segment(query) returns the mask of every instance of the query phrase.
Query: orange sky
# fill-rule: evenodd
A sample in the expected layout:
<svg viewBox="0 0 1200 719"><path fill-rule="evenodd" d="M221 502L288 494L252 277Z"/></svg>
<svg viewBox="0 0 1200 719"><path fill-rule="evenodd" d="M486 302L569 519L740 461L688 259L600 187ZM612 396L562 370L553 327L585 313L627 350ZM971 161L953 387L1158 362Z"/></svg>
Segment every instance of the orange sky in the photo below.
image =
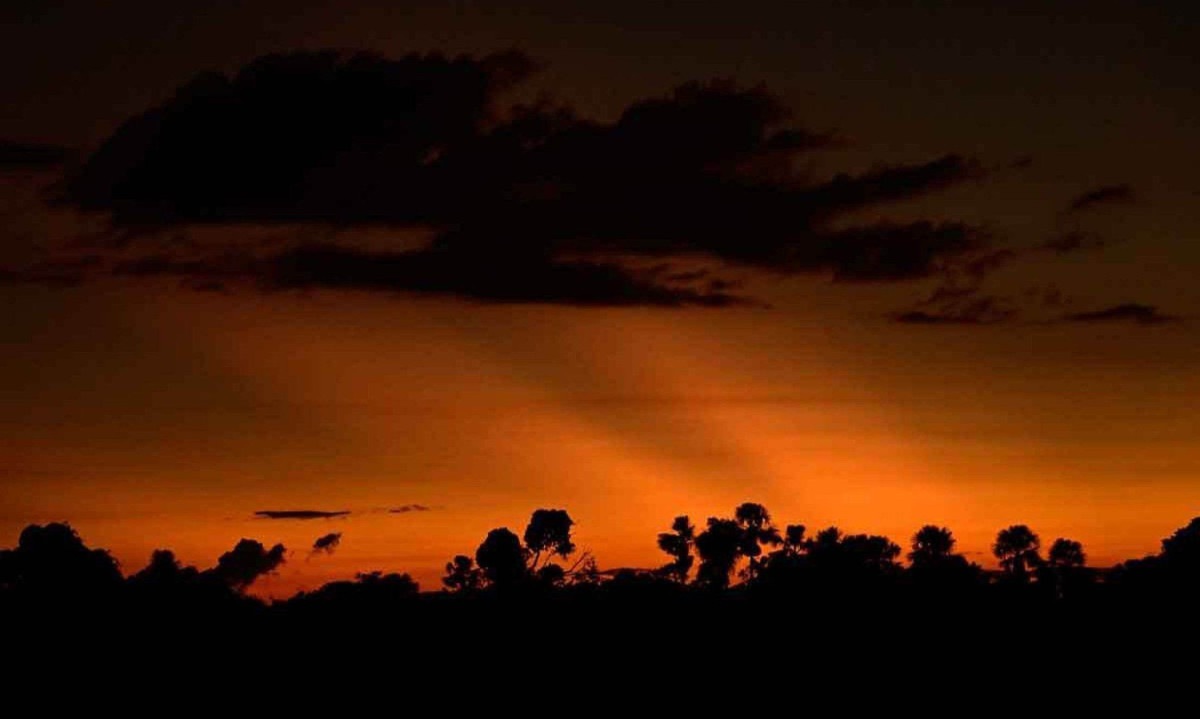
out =
<svg viewBox="0 0 1200 719"><path fill-rule="evenodd" d="M243 535L294 550L286 567L258 590L278 595L367 569L408 570L428 588L437 587L441 564L456 552L470 552L492 526L521 528L534 507L566 507L578 523L578 542L606 566L652 566L662 561L653 539L680 512L700 521L748 500L763 502L780 521L884 533L901 543L923 522L948 524L972 559L988 564L987 544L1000 526L1027 521L1049 541L1060 535L1082 540L1097 565L1148 552L1200 507L1192 399L1200 387L1196 336L1182 327L1042 327L1016 335L977 327L928 329L927 344L913 345L911 326L856 327L831 312L620 310L482 307L430 300L405 303L363 296L220 296L176 290L93 286L59 293L38 331L7 352L8 393L0 533L13 539L26 522L70 519L89 543L113 549L127 571L138 569L156 546L169 545L185 560L205 567ZM307 521L255 519L260 509L352 510L347 518ZM345 533L334 555L307 557L313 539L331 530ZM432 506L429 512L390 514L384 510L412 502Z"/></svg>
<svg viewBox="0 0 1200 719"><path fill-rule="evenodd" d="M111 548L128 573L164 545L203 568L245 536L290 547L288 564L254 591L277 596L370 569L408 571L430 590L454 553L471 553L491 527L522 529L534 508L563 506L577 522L577 542L606 567L659 565L654 537L683 512L698 524L747 500L764 503L778 522L886 534L902 545L925 522L950 526L969 558L990 566L989 542L1004 525L1028 522L1047 545L1061 535L1081 541L1096 566L1157 550L1159 540L1200 513L1200 331L1200 188L1195 4L1090 3L1086 12L1049 3L793 3L649 3L348 3L254 0L219 7L126 0L105 2L14 3L0 12L0 62L21 70L1 90L0 141L62 144L86 157L125 119L167 99L178 85L203 70L234 71L262 53L321 47L480 54L515 45L546 65L517 99L549 93L596 122L613 120L635 99L660 96L679 83L716 77L770 87L804 129L835 132L838 143L796 160L795 177L823 178L958 153L976 159L981 176L900 203L872 204L838 224L947 218L968 223L1017 259L987 273L980 293L1014 300L1024 313L996 326L899 324L888 317L929 295L942 278L856 284L831 282L826 270L805 274L721 268L766 307L601 309L558 306L498 306L445 298L328 291L195 293L164 280L106 279L71 287L6 282L6 271L52 250L129 252L96 233L110 218L48 207L45 189L60 176L0 166L0 546L10 546L27 523L69 520L90 545ZM168 228L162 235L184 247L338 240L360 247L412 249L413 229L248 225ZM1158 308L1164 322L1069 322L1063 317L1131 303ZM306 521L256 519L256 510L350 510L345 518ZM1126 187L1125 200L1075 213L1071 200L1101 187ZM1105 246L1056 254L1041 245L1072 231ZM345 534L333 555L308 556L313 539L333 530ZM395 514L386 510L415 502L432 510ZM1063 304L1038 304L1051 288ZM119 16L120 31L95 31Z"/></svg>

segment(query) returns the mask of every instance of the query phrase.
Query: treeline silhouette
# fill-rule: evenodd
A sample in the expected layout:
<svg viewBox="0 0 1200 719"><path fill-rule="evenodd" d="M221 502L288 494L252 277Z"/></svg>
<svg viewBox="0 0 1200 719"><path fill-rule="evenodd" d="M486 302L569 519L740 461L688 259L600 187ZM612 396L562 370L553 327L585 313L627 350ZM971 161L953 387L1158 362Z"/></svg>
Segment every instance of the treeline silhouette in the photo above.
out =
<svg viewBox="0 0 1200 719"><path fill-rule="evenodd" d="M1192 665L1148 661L1184 647L1196 633L1200 580L1200 517L1163 540L1160 553L1103 570L1089 567L1081 544L1062 537L1045 546L1035 531L1021 524L1001 529L992 547L999 569L985 570L957 552L952 531L932 524L916 530L906 551L887 537L776 524L764 506L748 503L699 527L687 516L676 517L655 539L665 561L653 569L602 569L589 553L575 546L573 518L563 509L537 509L520 535L505 527L489 531L473 553L449 558L440 587L423 592L409 574L368 572L281 600L263 601L247 590L288 560L287 549L244 538L207 569L184 566L170 550L155 550L146 566L125 576L110 552L88 547L69 524L30 525L21 532L16 548L0 550L0 656L18 659L8 685L51 681L66 687L79 674L158 677L148 684L153 695L177 701L183 677L201 677L212 686L239 685L252 696L294 683L297 678L359 682L365 677L424 695L448 681L458 687L441 694L444 707L459 706L459 692L489 687L491 699L514 696L513 687L544 683L565 695L553 700L539 687L529 700L571 707L588 700L573 682L606 681L621 696L688 696L695 701L733 691L736 677L759 682L763 696L854 682L878 692L896 667L913 675L911 686L972 687L984 676L1026 687L1036 664L1059 685L1082 686L1108 675L1125 682L1138 671L1157 683L1165 671ZM341 534L318 536L309 554L332 551Z"/></svg>
<svg viewBox="0 0 1200 719"><path fill-rule="evenodd" d="M1068 538L1056 538L1045 551L1040 536L1025 524L1000 529L991 548L1000 569L986 570L955 551L957 541L949 528L926 524L912 535L908 552L883 535L847 534L832 526L812 533L802 524L776 525L764 505L744 502L730 517L710 517L701 530L686 516L678 516L656 541L669 560L658 568L601 570L592 554L578 551L573 537L574 521L563 509L536 509L521 536L504 527L490 531L472 555L457 555L447 563L440 590L423 593L409 574L368 572L269 604L246 593L258 578L273 572L286 561L287 551L280 543L270 548L245 538L207 569L181 565L170 550L155 550L146 567L125 577L107 550L88 548L69 524L30 525L21 532L16 548L0 551L0 610L102 606L110 610L125 607L144 613L168 612L306 615L327 611L386 612L408 602L449 606L531 603L692 605L717 602L834 604L889 601L930 606L963 606L982 603L1081 607L1148 601L1165 607L1200 600L1200 516L1162 541L1160 553L1102 570L1089 567L1083 545ZM313 547L326 550L342 537L340 533L319 537Z"/></svg>

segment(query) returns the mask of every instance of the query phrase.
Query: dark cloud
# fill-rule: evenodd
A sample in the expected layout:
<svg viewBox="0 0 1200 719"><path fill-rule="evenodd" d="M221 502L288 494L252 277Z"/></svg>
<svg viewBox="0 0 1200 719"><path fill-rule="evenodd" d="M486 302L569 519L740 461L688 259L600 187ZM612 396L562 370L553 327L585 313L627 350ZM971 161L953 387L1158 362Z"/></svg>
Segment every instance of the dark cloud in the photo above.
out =
<svg viewBox="0 0 1200 719"><path fill-rule="evenodd" d="M1078 251L1100 249L1106 246L1107 242L1099 235L1095 233L1076 230L1057 235L1041 245L1039 249L1049 250L1061 254L1066 254Z"/></svg>
<svg viewBox="0 0 1200 719"><path fill-rule="evenodd" d="M743 299L725 292L661 283L647 273L641 273L615 263L584 260L555 260L544 256L518 257L501 254L492 255L433 250L402 252L372 252L332 246L304 246L270 258L259 278L271 287L286 289L337 289L376 290L451 295L474 300L503 303L551 303L573 305L646 305L671 306L692 305L720 307L743 303Z"/></svg>
<svg viewBox="0 0 1200 719"><path fill-rule="evenodd" d="M985 252L974 257L967 258L961 265L961 271L976 281L981 280L985 277L1017 260L1019 256L1019 252L1009 249L1000 249Z"/></svg>
<svg viewBox="0 0 1200 719"><path fill-rule="evenodd" d="M269 551L259 541L248 539L241 539L232 550L223 554L218 560L217 566L204 572L204 576L213 578L232 588L240 591L248 587L261 576L273 572L285 562L286 548L281 544L276 544Z"/></svg>
<svg viewBox="0 0 1200 719"><path fill-rule="evenodd" d="M1135 197L1132 187L1127 184L1119 184L1099 187L1081 194L1070 203L1069 210L1075 212L1085 210L1104 205L1130 203Z"/></svg>
<svg viewBox="0 0 1200 719"><path fill-rule="evenodd" d="M342 532L334 532L322 536L316 539L312 546L312 554L320 553L332 554L340 544L342 536Z"/></svg>
<svg viewBox="0 0 1200 719"><path fill-rule="evenodd" d="M1007 305L1003 300L993 297L977 297L970 301L958 303L948 308L934 311L914 310L893 315L894 321L906 324L933 325L989 325L1001 323L1010 320L1016 315L1016 311Z"/></svg>
<svg viewBox="0 0 1200 719"><path fill-rule="evenodd" d="M164 254L154 254L115 263L111 269L113 275L123 276L147 277L168 275L172 276L213 278L217 277L234 278L251 272L251 260L243 255L232 255L212 257L201 260L195 259L187 260Z"/></svg>
<svg viewBox="0 0 1200 719"><path fill-rule="evenodd" d="M958 316L920 310L915 310L894 314L893 319L897 322L907 324L930 325L959 324L980 324L975 320Z"/></svg>
<svg viewBox="0 0 1200 719"><path fill-rule="evenodd" d="M782 272L822 272L842 281L897 281L930 276L955 258L985 243L973 228L952 220L858 226L841 221L854 212L940 190L982 176L978 162L953 154L911 165L880 166L865 173L811 179L796 173L797 157L839 144L838 137L793 126L788 109L769 91L720 82L686 84L663 96L633 102L612 122L595 122L547 101L523 106L502 102L506 91L531 76L537 64L518 52L451 59L435 54L389 59L367 53L306 52L258 58L232 76L206 74L181 87L168 102L126 122L65 182L61 203L106 212L120 231L153 232L208 223L283 223L421 229L432 237L428 247L297 243L269 248L250 242L209 255L178 256L172 251L119 258L109 270L124 277L175 276L194 288L222 289L242 283L268 288L346 289L450 295L485 302L527 302L590 305L729 306L745 300L727 292L728 278L638 270L633 259L706 256L724 263Z"/></svg>
<svg viewBox="0 0 1200 719"><path fill-rule="evenodd" d="M248 282L266 290L293 290L332 289L444 295L491 303L548 303L583 306L596 305L702 306L719 307L750 303L746 299L728 292L729 285L711 282L696 284L701 277L661 277L654 270L639 270L622 264L581 259L555 259L541 255L526 257L480 251L473 254L450 250L426 249L396 252L372 251L328 244L299 246L260 258L236 254L200 259L179 259L161 253L115 264L113 274L142 277L164 276L181 278L194 289L225 290L231 283Z"/></svg>
<svg viewBox="0 0 1200 719"><path fill-rule="evenodd" d="M1073 322L1130 322L1146 325L1150 325L1178 321L1179 317L1162 313L1156 306L1128 303L1114 306L1096 311L1086 312L1067 315L1064 319Z"/></svg>
<svg viewBox="0 0 1200 719"><path fill-rule="evenodd" d="M979 285L965 286L946 285L937 288L914 309L893 314L892 320L903 324L928 325L988 325L1002 323L1015 317L1017 313L1008 300L1000 297L980 294Z"/></svg>
<svg viewBox="0 0 1200 719"><path fill-rule="evenodd" d="M70 201L84 208L111 211L119 224L235 221L326 220L336 222L417 221L438 219L457 194L439 175L435 157L471 146L492 119L494 95L530 74L535 65L519 52L498 53L482 58L410 55L393 61L374 55L323 51L262 56L231 77L216 73L202 74L178 89L168 102L129 120L92 155L67 186ZM425 182L433 182L429 194L420 191Z"/></svg>
<svg viewBox="0 0 1200 719"><path fill-rule="evenodd" d="M934 289L928 297L920 302L920 306L946 307L964 301L978 293L979 289L977 285L963 286L952 284L943 284Z"/></svg>
<svg viewBox="0 0 1200 719"><path fill-rule="evenodd" d="M1026 299L1042 307L1051 308L1059 308L1070 302L1062 290L1057 285L1051 284L1031 287L1025 291L1024 295Z"/></svg>
<svg viewBox="0 0 1200 719"><path fill-rule="evenodd" d="M28 143L10 140L0 139L0 171L11 170L27 170L52 169L61 166L69 159L74 156L74 151L69 148L55 145L35 143Z"/></svg>
<svg viewBox="0 0 1200 719"><path fill-rule="evenodd" d="M401 514L413 512L425 512L432 511L433 508L427 505L419 504L407 504L401 506L389 509L389 513L396 513Z"/></svg>
<svg viewBox="0 0 1200 719"><path fill-rule="evenodd" d="M332 511L310 510L261 510L254 513L257 517L269 519L284 520L302 520L325 519L349 515L350 511L346 510Z"/></svg>
<svg viewBox="0 0 1200 719"><path fill-rule="evenodd" d="M0 284L12 284L16 283L33 284L54 287L72 287L83 283L99 268L105 267L106 259L94 253L85 255L42 260L21 268L0 269Z"/></svg>
<svg viewBox="0 0 1200 719"><path fill-rule="evenodd" d="M903 225L883 224L842 231L825 238L816 256L809 258L800 258L800 266L806 269L828 268L838 281L894 281L927 277L944 268L946 258L956 256L978 246L980 241L969 227L960 223L933 224L927 221Z"/></svg>
<svg viewBox="0 0 1200 719"><path fill-rule="evenodd" d="M1023 250L981 248L964 254L943 268L941 281L926 298L918 302L913 309L892 313L891 320L905 324L932 325L973 325L996 324L1012 319L1017 313L1011 298L983 294L983 284L987 277L1020 258Z"/></svg>

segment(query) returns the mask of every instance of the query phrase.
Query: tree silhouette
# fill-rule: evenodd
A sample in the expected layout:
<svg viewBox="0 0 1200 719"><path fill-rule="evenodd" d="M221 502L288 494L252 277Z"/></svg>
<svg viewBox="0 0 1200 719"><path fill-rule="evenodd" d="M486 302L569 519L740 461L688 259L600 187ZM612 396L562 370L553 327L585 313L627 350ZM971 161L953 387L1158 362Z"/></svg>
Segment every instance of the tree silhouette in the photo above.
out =
<svg viewBox="0 0 1200 719"><path fill-rule="evenodd" d="M948 528L931 525L925 525L912 536L912 550L907 556L913 566L924 565L935 565L947 561L952 554L956 541L952 533Z"/></svg>
<svg viewBox="0 0 1200 719"><path fill-rule="evenodd" d="M1005 573L1005 581L988 583L979 567L954 552L956 541L949 528L925 525L913 535L907 570L896 562L902 550L885 536L844 533L831 526L808 538L804 525L793 523L780 532L763 506L747 502L737 507L732 518L710 517L699 535L687 516L676 516L669 531L658 534L658 546L673 559L658 571L627 568L602 572L586 552L569 568L548 559L573 555L572 520L565 510L536 510L525 531L526 541L504 527L490 531L473 557L459 554L445 565L444 589L464 595L460 601L419 596L419 588L408 574L361 573L352 581L337 581L268 605L244 592L255 580L283 563L286 549L244 538L205 572L182 564L170 550L156 550L145 567L123 580L114 559L106 551L88 548L68 524L29 525L13 549L0 551L0 612L46 609L64 616L88 607L116 617L247 619L275 616L321 620L361 613L383 619L401 605L421 621L442 621L449 612L465 612L466 622L496 616L484 607L501 595L507 612L522 602L565 618L606 606L649 608L645 616L669 623L690 606L713 610L714 623L765 607L786 612L788 606L801 606L818 616L852 606L878 611L881 599L894 599L920 620L935 620L959 606L988 611L1007 605L1030 616L1061 616L1130 607L1157 612L1190 611L1200 590L1200 517L1162 541L1162 554L1122 563L1110 571L1088 568L1081 543L1057 537L1042 560L1039 537L1025 525L1013 525L998 532L992 549ZM749 559L744 585L726 593L742 558ZM1041 612L1037 604L1063 600L1051 613ZM699 567L693 585L686 584L697 555Z"/></svg>
<svg viewBox="0 0 1200 719"><path fill-rule="evenodd" d="M216 566L204 573L238 591L244 591L261 576L272 572L285 562L286 548L281 544L276 544L268 551L261 542L250 539L241 539L232 550L221 555Z"/></svg>
<svg viewBox="0 0 1200 719"><path fill-rule="evenodd" d="M901 552L900 547L892 542L886 537L879 535L856 534L843 537L841 544L842 553L852 566L860 567L873 572L890 572L898 568L895 561Z"/></svg>
<svg viewBox="0 0 1200 719"><path fill-rule="evenodd" d="M105 550L88 548L73 528L66 523L52 523L45 525L29 525L20 534L17 548L0 552L0 586L38 594L55 593L65 598L75 592L109 592L119 587L122 579L116 560Z"/></svg>
<svg viewBox="0 0 1200 719"><path fill-rule="evenodd" d="M359 585L370 588L378 588L397 595L409 595L416 594L419 590L419 585L406 573L385 573L381 571L356 573L356 581Z"/></svg>
<svg viewBox="0 0 1200 719"><path fill-rule="evenodd" d="M777 528L773 526L769 513L763 505L749 502L738 506L735 511L735 520L743 532L738 551L740 556L749 558L750 562L744 573L745 578L753 577L761 568L759 559L763 552L763 546L774 547L781 545L783 541Z"/></svg>
<svg viewBox="0 0 1200 719"><path fill-rule="evenodd" d="M1105 580L1105 584L1127 599L1168 603L1174 606L1192 606L1200 594L1200 517L1196 517L1169 537L1162 539L1162 553L1123 562L1114 567Z"/></svg>
<svg viewBox="0 0 1200 719"><path fill-rule="evenodd" d="M817 558L836 553L839 548L842 537L842 531L837 526L832 526L821 530L811 539L807 540L806 545L806 551L809 556Z"/></svg>
<svg viewBox="0 0 1200 719"><path fill-rule="evenodd" d="M692 551L695 539L695 529L687 515L682 515L675 518L670 532L659 533L657 540L658 547L664 552L673 557L673 561L665 565L659 570L661 574L679 583L685 583L694 562Z"/></svg>
<svg viewBox="0 0 1200 719"><path fill-rule="evenodd" d="M751 570L746 573L750 587L760 596L795 597L805 590L805 578L811 569L811 564L807 555L810 540L806 537L806 527L801 524L787 525L781 539L780 548L754 561Z"/></svg>
<svg viewBox="0 0 1200 719"><path fill-rule="evenodd" d="M803 562L798 565L807 577L805 583L809 588L832 597L844 597L850 594L872 590L883 581L899 573L900 567L894 560L900 555L900 548L885 537L865 534L845 535L836 527L829 527L818 532L816 536L805 543Z"/></svg>
<svg viewBox="0 0 1200 719"><path fill-rule="evenodd" d="M935 606L943 606L945 601L963 599L966 593L979 588L982 576L981 569L953 550L957 542L948 528L932 525L925 525L912 536L912 551L907 555L911 565L907 574L908 586L915 589L925 603L931 603Z"/></svg>
<svg viewBox="0 0 1200 719"><path fill-rule="evenodd" d="M1083 567L1087 561L1081 542L1063 538L1058 538L1052 544L1047 556L1047 562L1051 567L1062 568L1074 568Z"/></svg>
<svg viewBox="0 0 1200 719"><path fill-rule="evenodd" d="M1112 580L1125 592L1137 597L1151 596L1157 599L1190 604L1200 597L1200 516L1162 540L1162 550L1160 554L1122 563L1113 574Z"/></svg>
<svg viewBox="0 0 1200 719"><path fill-rule="evenodd" d="M783 537L783 546L782 551L787 555L797 555L804 551L806 539L805 535L806 529L805 525L799 524L787 525Z"/></svg>
<svg viewBox="0 0 1200 719"><path fill-rule="evenodd" d="M516 534L505 528L498 528L490 531L476 551L475 561L482 570L489 581L498 587L505 588L518 584L527 577L526 552Z"/></svg>
<svg viewBox="0 0 1200 719"><path fill-rule="evenodd" d="M736 565L743 543L744 534L742 526L735 520L710 517L707 521L707 528L695 538L695 545L701 561L697 575L697 583L702 586L719 589L728 587L730 576Z"/></svg>
<svg viewBox="0 0 1200 719"><path fill-rule="evenodd" d="M401 603L416 597L419 592L419 585L406 573L386 573L378 571L356 573L354 581L338 581L330 582L311 592L302 592L288 602L288 606L295 611L314 611L314 618L345 615L349 611L374 617L393 610Z"/></svg>
<svg viewBox="0 0 1200 719"><path fill-rule="evenodd" d="M445 565L445 575L442 579L445 590L453 592L471 592L483 588L484 578L482 571L474 565L472 558L466 555L458 555Z"/></svg>
<svg viewBox="0 0 1200 719"><path fill-rule="evenodd" d="M565 581L567 576L566 570L561 565L548 563L539 568L534 574L537 580L545 585L557 587L562 585Z"/></svg>
<svg viewBox="0 0 1200 719"><path fill-rule="evenodd" d="M1039 567L1042 563L1040 555L1040 538L1027 525L1017 524L1000 531L992 548L994 556L999 560L1000 565L1010 578L1023 582L1027 581L1029 570Z"/></svg>
<svg viewBox="0 0 1200 719"><path fill-rule="evenodd" d="M594 557L587 555L582 561L577 569L571 574L569 578L572 584L576 586L583 586L594 587L600 585L603 581L599 567Z"/></svg>
<svg viewBox="0 0 1200 719"><path fill-rule="evenodd" d="M1061 599L1077 594L1080 589L1091 582L1092 575L1084 567L1087 558L1080 542L1063 538L1056 538L1048 552L1046 566L1039 571L1039 585L1044 581L1052 588L1056 598Z"/></svg>
<svg viewBox="0 0 1200 719"><path fill-rule="evenodd" d="M148 565L130 578L130 582L149 588L170 588L195 581L199 576L199 572L193 567L183 567L171 550L160 549L153 551Z"/></svg>
<svg viewBox="0 0 1200 719"><path fill-rule="evenodd" d="M1200 574L1200 517L1196 517L1186 526L1173 533L1171 537L1162 540L1162 553L1168 564L1172 565L1174 569L1190 571Z"/></svg>
<svg viewBox="0 0 1200 719"><path fill-rule="evenodd" d="M557 509L537 509L532 515L524 534L524 539L527 550L532 553L529 566L531 571L537 571L544 552L547 560L554 556L565 558L576 550L571 537L571 529L574 523L565 510Z"/></svg>

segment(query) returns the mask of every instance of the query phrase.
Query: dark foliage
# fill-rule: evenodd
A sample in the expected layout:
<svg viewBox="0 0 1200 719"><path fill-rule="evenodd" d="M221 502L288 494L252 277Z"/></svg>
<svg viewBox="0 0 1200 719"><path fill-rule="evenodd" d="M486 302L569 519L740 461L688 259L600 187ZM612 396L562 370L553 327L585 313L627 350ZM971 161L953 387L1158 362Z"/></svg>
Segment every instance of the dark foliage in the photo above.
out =
<svg viewBox="0 0 1200 719"><path fill-rule="evenodd" d="M30 525L21 532L17 547L11 550L0 550L0 589L23 594L68 598L74 595L101 594L112 592L121 585L121 576L117 563L105 549L88 549L75 531L69 524L52 523L45 525Z"/></svg>
<svg viewBox="0 0 1200 719"><path fill-rule="evenodd" d="M506 528L499 528L490 531L485 539L476 551L475 560L484 573L488 581L499 587L510 587L518 585L527 578L527 550L522 546L519 538Z"/></svg>
<svg viewBox="0 0 1200 719"><path fill-rule="evenodd" d="M311 626L327 632L341 623L358 631L426 632L435 626L460 647L500 635L513 642L536 627L606 626L626 637L635 627L641 643L660 633L680 642L687 626L705 636L721 627L739 637L759 616L773 632L795 632L812 621L878 633L906 626L900 619L949 632L952 616L1003 617L1015 627L1055 623L1059 633L1100 617L1183 618L1200 598L1200 517L1162 541L1162 553L1102 570L1088 568L1083 545L1067 538L1056 538L1043 559L1038 535L1023 524L1000 530L993 549L1002 570L988 573L956 553L953 532L937 525L924 526L913 535L906 568L898 562L902 549L885 537L824 528L810 537L802 524L792 524L779 531L763 506L745 502L729 518L711 517L698 535L687 516L678 516L657 544L672 559L663 569L600 571L588 553L569 567L545 560L573 555L572 520L564 510L535 511L523 539L503 527L489 532L474 556L458 555L446 565L445 591L423 593L408 574L370 572L266 605L243 590L284 562L285 548L243 539L206 571L181 564L170 550L156 550L145 567L123 578L109 553L88 547L68 524L26 527L15 548L0 551L0 611L6 616L38 616L47 611L88 626L175 627L192 632L284 632L294 642ZM689 574L693 550L701 557L694 580Z"/></svg>
<svg viewBox="0 0 1200 719"><path fill-rule="evenodd" d="M474 563L471 557L464 555L458 555L445 566L446 576L441 580L448 591L475 591L483 587L484 581L484 574Z"/></svg>
<svg viewBox="0 0 1200 719"><path fill-rule="evenodd" d="M680 583L686 582L694 562L692 551L695 541L695 529L688 516L682 515L675 518L670 531L659 534L657 542L659 549L671 556L673 560L658 571L664 576Z"/></svg>

